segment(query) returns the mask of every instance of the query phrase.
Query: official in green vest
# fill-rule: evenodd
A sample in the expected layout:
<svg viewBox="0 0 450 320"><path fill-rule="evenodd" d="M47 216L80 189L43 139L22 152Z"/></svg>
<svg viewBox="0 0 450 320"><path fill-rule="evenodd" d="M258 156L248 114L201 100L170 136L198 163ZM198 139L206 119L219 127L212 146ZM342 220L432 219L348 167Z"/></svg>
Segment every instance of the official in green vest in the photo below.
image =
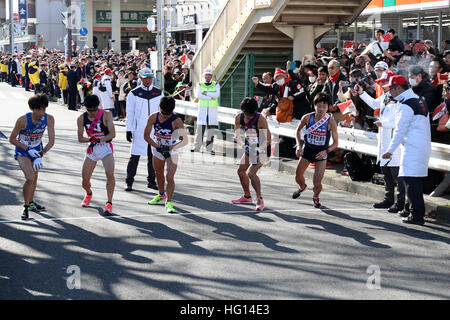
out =
<svg viewBox="0 0 450 320"><path fill-rule="evenodd" d="M220 86L216 81L212 81L213 71L207 68L204 72L204 77L205 81L198 84L197 89L197 93L199 101L198 104L198 110L197 123L194 148L190 150L193 152L199 152L203 144L203 136L207 128L206 151L214 155L215 153L213 149L214 137L217 133L218 123L217 113L218 109L218 101L220 94Z"/></svg>

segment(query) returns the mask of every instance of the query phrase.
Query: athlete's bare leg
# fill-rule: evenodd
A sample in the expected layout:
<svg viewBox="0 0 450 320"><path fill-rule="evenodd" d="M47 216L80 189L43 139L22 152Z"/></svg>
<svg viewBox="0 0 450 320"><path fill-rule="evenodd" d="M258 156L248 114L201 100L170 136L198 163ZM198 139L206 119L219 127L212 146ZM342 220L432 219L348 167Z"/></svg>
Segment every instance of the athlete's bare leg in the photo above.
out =
<svg viewBox="0 0 450 320"><path fill-rule="evenodd" d="M167 166L167 173L166 177L167 185L166 187L167 191L167 201L171 201L175 187L175 183L174 178L177 168L178 159L178 155L172 155L171 157L166 160Z"/></svg>
<svg viewBox="0 0 450 320"><path fill-rule="evenodd" d="M106 202L112 202L115 186L115 178L114 173L115 167L115 163L113 154L110 154L103 159L102 158L103 165L104 167L107 180L106 188L107 192L108 201Z"/></svg>
<svg viewBox="0 0 450 320"><path fill-rule="evenodd" d="M298 163L297 165L295 179L300 188L303 189L307 186L306 185L304 174L308 167L310 163L309 161L303 158L301 158Z"/></svg>
<svg viewBox="0 0 450 320"><path fill-rule="evenodd" d="M258 170L264 165L261 163L257 163L259 164L252 164L248 172L248 176L250 179L252 186L256 192L257 198L262 198L261 191L261 185L260 180L257 174Z"/></svg>
<svg viewBox="0 0 450 320"><path fill-rule="evenodd" d="M97 164L97 162L90 159L86 157L83 164L82 171L82 186L83 188L86 192L86 194L91 195L92 193L90 180L94 170Z"/></svg>
<svg viewBox="0 0 450 320"><path fill-rule="evenodd" d="M247 173L248 168L250 167L249 158L244 154L241 159L241 162L238 168L237 173L239 177L240 181L242 187L244 192L244 196L248 198L251 197L250 189L249 187L250 183L248 174Z"/></svg>
<svg viewBox="0 0 450 320"><path fill-rule="evenodd" d="M322 190L322 181L326 167L326 160L322 160L324 161L319 161L315 163L315 169L313 179L313 183L314 187L313 191L314 193L314 197L319 197L319 195Z"/></svg>
<svg viewBox="0 0 450 320"><path fill-rule="evenodd" d="M20 167L24 174L25 178L25 182L23 188L24 203L27 207L32 200L34 196L34 192L36 188L38 173L34 171L32 162L29 158L25 157L18 156L17 159Z"/></svg>
<svg viewBox="0 0 450 320"><path fill-rule="evenodd" d="M155 172L158 188L159 193L163 193L165 189L165 177L164 173L165 169L165 160L161 160L159 159L155 156L153 156L153 165Z"/></svg>

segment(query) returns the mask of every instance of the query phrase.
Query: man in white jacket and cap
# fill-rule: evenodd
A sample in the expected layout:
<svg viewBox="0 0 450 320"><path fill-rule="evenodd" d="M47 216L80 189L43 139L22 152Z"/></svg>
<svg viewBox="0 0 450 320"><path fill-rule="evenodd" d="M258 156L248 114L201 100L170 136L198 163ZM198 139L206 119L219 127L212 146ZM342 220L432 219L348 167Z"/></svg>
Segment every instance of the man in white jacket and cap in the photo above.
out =
<svg viewBox="0 0 450 320"><path fill-rule="evenodd" d="M218 100L220 96L220 86L216 81L212 81L213 71L207 68L204 72L204 77L205 81L198 84L197 89L197 93L199 101L198 106L197 125L195 139L195 144L193 149L190 150L193 152L199 152L203 143L203 138L206 128L207 130L206 151L213 155L215 154L213 150L214 136L218 127L218 120L217 116L218 106Z"/></svg>
<svg viewBox="0 0 450 320"><path fill-rule="evenodd" d="M107 68L104 72L104 74L100 82L99 86L99 90L100 98L103 109L108 110L109 110L115 115L114 98L113 92L112 91L111 80L110 76L112 73L111 69ZM114 120L116 120L116 115L115 117L114 115Z"/></svg>
<svg viewBox="0 0 450 320"><path fill-rule="evenodd" d="M379 109L379 118L375 123L378 127L378 145L377 162L379 162L381 170L384 176L385 186L385 193L384 200L373 205L374 208L380 208L389 209L388 212L395 213L402 211L405 205L405 187L401 177L398 177L399 171L401 151L398 147L389 159L380 158L387 150L390 144L396 124L397 106L397 102L390 95L389 88L383 88L384 92L381 96L376 99L373 98L358 85L354 87L358 92L360 98L368 105L375 110ZM388 83L390 78L396 74L386 70L375 82L382 86ZM394 200L395 186L397 182L397 196L396 203Z"/></svg>
<svg viewBox="0 0 450 320"><path fill-rule="evenodd" d="M431 152L431 136L429 116L428 110L424 101L417 96L409 87L404 76L397 75L390 78L389 83L383 87L388 87L391 95L398 103L398 116L396 126L392 140L387 150L382 156L383 159L390 159L397 148L401 147L401 154L399 176L403 177L406 192L411 208L406 207L402 214L404 223L424 225L425 206L423 195L423 178L428 175L428 165Z"/></svg>
<svg viewBox="0 0 450 320"><path fill-rule="evenodd" d="M155 173L152 161L153 156L150 145L144 140L144 132L147 122L149 116L159 110L159 105L160 101L163 96L161 90L153 86L153 74L152 70L148 68L144 68L139 73L142 84L128 93L126 104L127 117L126 122L126 136L128 141L132 142L131 153L127 168L126 187L125 191L133 191L132 187L139 162L140 156L147 156L147 163L148 177L147 175L148 188L158 189L155 179Z"/></svg>

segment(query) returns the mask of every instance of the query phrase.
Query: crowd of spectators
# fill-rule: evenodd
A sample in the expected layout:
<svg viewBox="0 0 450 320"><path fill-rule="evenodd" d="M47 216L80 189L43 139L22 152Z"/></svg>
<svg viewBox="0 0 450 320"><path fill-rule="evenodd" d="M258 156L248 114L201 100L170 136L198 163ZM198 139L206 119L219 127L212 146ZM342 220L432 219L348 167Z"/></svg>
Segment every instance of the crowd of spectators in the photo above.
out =
<svg viewBox="0 0 450 320"><path fill-rule="evenodd" d="M341 53L336 47L329 51L317 49L314 55L305 55L301 61L287 61L285 68L276 68L275 72L265 72L260 80L257 76L252 78L256 88L265 94L260 101L260 111L267 116L271 115L277 116L278 103L286 99L293 101L293 119L300 119L305 114L313 111L312 101L317 93L322 91L328 93L332 100L332 106L329 110L333 115L340 126L349 127L377 132L378 128L375 124L379 110L374 110L359 97L357 85L375 99L383 94L382 87L375 82L387 71L403 76L409 80L409 85L416 94L424 99L430 114L432 142L450 144L450 131L442 123L443 119L448 119L448 111L450 103L450 83L448 76L450 69L450 50L445 50L449 41L445 41L441 44L442 50L438 50L431 40L418 40L407 43L401 40L393 29L386 31L379 29L374 33L376 40L368 44L362 43L358 44L354 43L350 48L345 48ZM353 112L342 111L342 104L351 100L354 107ZM433 115L438 107L443 107L444 116L433 120Z"/></svg>
<svg viewBox="0 0 450 320"><path fill-rule="evenodd" d="M63 52L42 48L11 54L2 54L0 62L0 78L2 82L8 82L12 87L21 86L27 91L47 94L50 101L55 102L59 101L70 110L79 110L84 101L84 97L91 93L99 96L103 109L109 109L113 112L114 120L126 120L126 98L130 91L140 85L139 70L146 68L151 68L151 52L157 48L149 48L147 52L136 53L132 52L124 53L118 53L107 49L100 51L83 50L73 53L71 59L66 59ZM164 67L163 76L166 94L173 95L175 99L190 100L191 83L190 78L190 65L194 55L188 43L181 45L169 45L164 55Z"/></svg>

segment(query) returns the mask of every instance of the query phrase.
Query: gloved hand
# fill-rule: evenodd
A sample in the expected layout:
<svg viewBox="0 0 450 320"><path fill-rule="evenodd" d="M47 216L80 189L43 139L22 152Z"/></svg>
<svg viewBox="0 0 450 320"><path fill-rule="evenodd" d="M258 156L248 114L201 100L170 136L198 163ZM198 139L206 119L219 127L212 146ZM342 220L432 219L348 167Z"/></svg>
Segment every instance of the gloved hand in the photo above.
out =
<svg viewBox="0 0 450 320"><path fill-rule="evenodd" d="M39 171L43 166L42 159L39 157L35 159L33 163L33 167L34 171Z"/></svg>
<svg viewBox="0 0 450 320"><path fill-rule="evenodd" d="M89 141L90 143L96 145L94 144L100 143L100 139L96 138L98 137L93 136L91 137L90 137Z"/></svg>
<svg viewBox="0 0 450 320"><path fill-rule="evenodd" d="M127 131L126 134L126 138L128 142L132 142L132 133L131 131Z"/></svg>
<svg viewBox="0 0 450 320"><path fill-rule="evenodd" d="M157 151L163 155L165 159L169 158L171 156L169 146L160 146L156 148Z"/></svg>
<svg viewBox="0 0 450 320"><path fill-rule="evenodd" d="M29 148L26 150L29 155L33 158L40 158L41 155L40 154L37 150Z"/></svg>
<svg viewBox="0 0 450 320"><path fill-rule="evenodd" d="M93 153L93 149L95 145L94 143L90 143L89 148L88 146L87 152L88 154L92 154Z"/></svg>

